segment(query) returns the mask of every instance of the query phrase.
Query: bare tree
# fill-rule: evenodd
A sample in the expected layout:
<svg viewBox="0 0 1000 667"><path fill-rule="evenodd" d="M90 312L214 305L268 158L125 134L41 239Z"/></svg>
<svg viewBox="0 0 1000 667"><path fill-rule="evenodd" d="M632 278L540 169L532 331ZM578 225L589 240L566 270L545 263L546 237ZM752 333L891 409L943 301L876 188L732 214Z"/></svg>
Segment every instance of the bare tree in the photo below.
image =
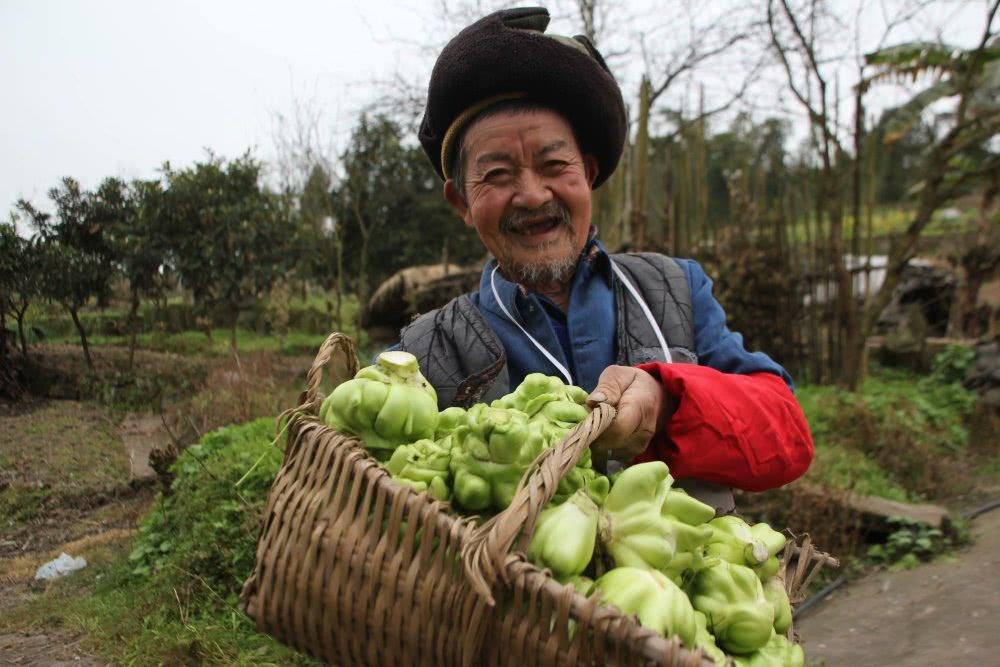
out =
<svg viewBox="0 0 1000 667"><path fill-rule="evenodd" d="M729 109L747 93L762 65L762 61L751 54L739 52L741 46L749 44L751 36L759 30L759 24L743 5L728 5L718 13L705 12L703 7L692 2L682 2L675 6L675 12L661 19L660 24L638 32L636 37L640 45L644 70L639 87L631 184L633 203L629 228L631 245L638 248L647 247L646 199L648 190L650 125L657 105L671 111L663 116L679 119L672 136L681 131L684 121L684 97L689 96L692 84L697 83L698 103L693 122L703 123L706 119ZM715 95L706 105L704 84L697 79L705 69L728 59L740 86ZM679 100L675 94L679 88L682 96ZM748 62L752 63L748 69L743 66Z"/></svg>
<svg viewBox="0 0 1000 667"><path fill-rule="evenodd" d="M971 49L961 49L945 44L907 43L868 55L868 62L876 71L865 80L865 85L906 77L915 78L934 71L938 78L897 111L897 124L911 123L925 113L932 103L948 99L954 100L952 108L944 116L945 129L927 153L923 167L923 177L915 189L920 193L917 206L907 227L893 242L888 259L886 280L865 308L861 331L862 343L873 331L879 316L888 304L907 264L915 255L919 238L939 208L976 185L985 188L984 205L989 208L1000 171L1000 154L995 143L1000 131L1000 53L996 24L1000 0L992 0L986 11L983 31L977 45Z"/></svg>
<svg viewBox="0 0 1000 667"><path fill-rule="evenodd" d="M282 191L301 194L316 165L329 174L335 173L337 149L335 135L327 112L321 105L314 95L294 97L290 111L274 111L271 118L271 137L274 153L274 159L279 185Z"/></svg>
<svg viewBox="0 0 1000 667"><path fill-rule="evenodd" d="M824 31L834 19L830 8L821 0L809 0L794 6L789 0L767 0L767 26L772 49L784 74L787 88L808 116L811 142L820 164L818 179L818 209L823 212L827 227L823 252L824 263L832 272L836 298L835 316L828 340L828 357L836 378L853 388L860 378L855 375L860 369L861 350L858 346L858 313L853 299L852 278L844 257L844 212L842 186L837 160L847 152L839 139L837 121L838 97L832 89L825 57L820 50L820 43L831 38Z"/></svg>
<svg viewBox="0 0 1000 667"><path fill-rule="evenodd" d="M275 155L274 160L279 187L298 214L299 221L303 228L301 236L306 242L300 250L298 282L304 296L307 291L307 281L311 279L325 282L331 277L334 292L333 315L335 328L342 328L343 286L343 233L333 225L334 209L331 192L337 177L338 160L335 127L327 111L322 107L315 94L295 96L289 112L276 111L272 115L272 142Z"/></svg>

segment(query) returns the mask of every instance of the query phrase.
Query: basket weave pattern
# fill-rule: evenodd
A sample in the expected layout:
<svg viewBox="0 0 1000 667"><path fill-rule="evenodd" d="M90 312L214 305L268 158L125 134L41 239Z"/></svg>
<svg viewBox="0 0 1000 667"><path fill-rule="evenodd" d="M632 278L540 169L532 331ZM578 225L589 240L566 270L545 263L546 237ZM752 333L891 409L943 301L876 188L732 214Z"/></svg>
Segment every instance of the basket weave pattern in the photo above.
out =
<svg viewBox="0 0 1000 667"><path fill-rule="evenodd" d="M713 664L698 651L691 652L643 627L617 610L584 597L525 560L523 551L538 515L554 493L559 481L615 416L612 407L599 406L559 444L543 453L525 476L510 507L480 526L452 512L447 504L395 482L355 438L340 434L318 421L321 372L337 349L347 352L351 377L357 371L352 342L336 333L325 341L313 366L298 408L285 414L289 436L284 462L271 489L258 542L255 567L242 592L244 607L259 629L282 642L337 666L492 666L651 665L662 667L706 667ZM814 553L800 553L801 576L786 577L789 587L820 563Z"/></svg>

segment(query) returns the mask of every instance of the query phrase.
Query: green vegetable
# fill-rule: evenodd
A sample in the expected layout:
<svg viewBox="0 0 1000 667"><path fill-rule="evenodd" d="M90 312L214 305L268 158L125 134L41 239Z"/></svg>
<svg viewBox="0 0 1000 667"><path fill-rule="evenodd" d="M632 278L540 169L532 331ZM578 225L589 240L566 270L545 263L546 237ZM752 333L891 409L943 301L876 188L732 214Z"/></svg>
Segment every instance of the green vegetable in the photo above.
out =
<svg viewBox="0 0 1000 667"><path fill-rule="evenodd" d="M798 645L791 642L783 636L773 633L765 645L757 651L745 656L733 655L735 667L804 667L805 661L803 649Z"/></svg>
<svg viewBox="0 0 1000 667"><path fill-rule="evenodd" d="M564 384L560 378L547 376L541 373L533 373L526 376L520 385L511 393L494 401L491 407L513 408L524 412L530 416L534 416L547 403L555 401L565 401L582 406L586 405L587 392L578 387ZM563 420L577 422L581 419ZM554 408L558 411L564 408Z"/></svg>
<svg viewBox="0 0 1000 667"><path fill-rule="evenodd" d="M574 588L576 592L585 597L590 595L593 592L595 581L587 576L577 575L568 578L564 580L560 579L561 582Z"/></svg>
<svg viewBox="0 0 1000 667"><path fill-rule="evenodd" d="M697 572L719 562L718 558L705 556L703 548L697 548L693 550L676 553L667 567L659 570L680 586L686 587Z"/></svg>
<svg viewBox="0 0 1000 667"><path fill-rule="evenodd" d="M686 646L694 646L697 634L697 624L694 611L688 598L680 588L664 575L654 570L629 567L618 567L606 573L595 582L595 593L600 593L602 603L613 605L626 614L636 614L642 626L649 628L667 637L678 635Z"/></svg>
<svg viewBox="0 0 1000 667"><path fill-rule="evenodd" d="M789 599L783 581L776 577L772 577L762 582L762 586L765 597L774 610L774 630L781 635L787 635L792 621L792 611Z"/></svg>
<svg viewBox="0 0 1000 667"><path fill-rule="evenodd" d="M663 512L669 514L690 525L696 526L704 524L712 520L715 515L714 508L690 496L682 489L671 489L665 500L662 508Z"/></svg>
<svg viewBox="0 0 1000 667"><path fill-rule="evenodd" d="M465 409L458 407L449 407L439 413L439 417L437 427L435 431L435 440L439 440L450 435L460 426L465 423L467 414Z"/></svg>
<svg viewBox="0 0 1000 667"><path fill-rule="evenodd" d="M452 433L453 442L451 468L454 479L454 495L457 502L467 510L478 511L492 507L502 509L510 505L522 474L546 445L539 428L530 426L526 414L514 409L494 408L479 403L468 410L465 422Z"/></svg>
<svg viewBox="0 0 1000 667"><path fill-rule="evenodd" d="M592 559L596 538L599 509L585 489L580 489L564 503L544 509L539 516L528 550L529 559L537 565L551 569L556 578L562 579L582 574Z"/></svg>
<svg viewBox="0 0 1000 667"><path fill-rule="evenodd" d="M773 631L774 611L765 597L760 580L751 568L722 560L712 566L699 571L693 580L691 600L694 608L706 614L709 627L721 647L730 653L744 654L753 652L766 644Z"/></svg>
<svg viewBox="0 0 1000 667"><path fill-rule="evenodd" d="M623 471L615 481L604 503L599 530L599 538L603 547L611 556L617 567L629 566L671 571L671 562L678 553L695 551L708 541L713 531L706 525L692 525L705 513L700 508L692 512L686 500L679 502L670 497L673 480L665 463L654 461L633 466ZM681 510L681 517L670 514L669 509Z"/></svg>
<svg viewBox="0 0 1000 667"><path fill-rule="evenodd" d="M493 402L490 406L479 404L472 407L463 416L457 413L441 416L447 423L438 430L442 433L449 431L453 439L452 464L454 498L463 509L474 511L506 508L510 504L521 477L542 450L559 442L571 428L586 416L586 393L581 388L564 385L560 379L536 373L529 375L515 391ZM607 493L608 481L592 470L588 450L576 467L561 480L553 499L556 503L564 501L579 489L587 488L595 502L600 503Z"/></svg>
<svg viewBox="0 0 1000 667"><path fill-rule="evenodd" d="M776 555L769 558L762 564L753 568L754 570L762 581L774 577L780 569L780 563Z"/></svg>
<svg viewBox="0 0 1000 667"><path fill-rule="evenodd" d="M429 439L423 439L411 444L399 446L392 455L386 467L396 480L411 486L418 491L429 493L440 500L447 501L450 497L450 484L451 438L444 438L436 442Z"/></svg>
<svg viewBox="0 0 1000 667"><path fill-rule="evenodd" d="M554 445L564 437L567 432L586 417L587 411L585 405L587 393L581 388L564 384L560 378L546 376L540 373L534 373L528 375L515 391L493 402L492 406L518 410L524 413L540 428L548 446ZM589 449L582 464L589 466Z"/></svg>
<svg viewBox="0 0 1000 667"><path fill-rule="evenodd" d="M717 645L713 636L708 630L706 617L701 611L694 611L696 622L696 632L694 646L703 650L705 654L711 658L718 666L722 667L726 662L726 655Z"/></svg>
<svg viewBox="0 0 1000 667"><path fill-rule="evenodd" d="M784 547L786 538L765 523L758 523L752 527L739 517L729 515L715 518L708 523L712 530L712 536L707 548L707 553L711 556L716 556L731 563L758 568L762 566L769 571L777 562L776 557L773 563L767 562Z"/></svg>
<svg viewBox="0 0 1000 667"><path fill-rule="evenodd" d="M567 475L561 480L551 502L558 504L564 502L579 489L584 489L596 505L603 505L610 489L610 482L606 476L599 474L589 467L589 460L586 467L582 462L569 471Z"/></svg>
<svg viewBox="0 0 1000 667"><path fill-rule="evenodd" d="M379 355L376 364L361 369L352 380L342 383L325 400L319 409L322 422L343 433L358 436L368 449L393 451L398 446L434 436L438 422L437 399L435 390L420 373L416 358L410 352L390 351Z"/></svg>
<svg viewBox="0 0 1000 667"><path fill-rule="evenodd" d="M751 526L751 532L756 539L765 545L769 557L775 557L786 545L787 539L784 535L770 527L767 523L760 522Z"/></svg>

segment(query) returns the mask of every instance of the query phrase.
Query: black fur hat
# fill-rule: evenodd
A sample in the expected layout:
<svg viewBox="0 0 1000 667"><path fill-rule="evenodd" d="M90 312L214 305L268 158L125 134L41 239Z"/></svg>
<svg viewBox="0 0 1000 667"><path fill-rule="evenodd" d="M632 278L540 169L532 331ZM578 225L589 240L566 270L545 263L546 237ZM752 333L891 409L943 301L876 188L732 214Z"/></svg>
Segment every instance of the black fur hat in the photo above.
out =
<svg viewBox="0 0 1000 667"><path fill-rule="evenodd" d="M479 112L499 101L521 98L551 107L565 117L573 127L583 150L597 157L598 171L594 188L604 182L614 170L621 155L627 130L627 118L621 91L601 55L585 36L571 38L544 34L550 18L545 8L518 8L490 14L464 29L448 43L439 56L431 74L427 103L419 132L419 140L441 178L448 178L454 148L453 141L467 122Z"/></svg>

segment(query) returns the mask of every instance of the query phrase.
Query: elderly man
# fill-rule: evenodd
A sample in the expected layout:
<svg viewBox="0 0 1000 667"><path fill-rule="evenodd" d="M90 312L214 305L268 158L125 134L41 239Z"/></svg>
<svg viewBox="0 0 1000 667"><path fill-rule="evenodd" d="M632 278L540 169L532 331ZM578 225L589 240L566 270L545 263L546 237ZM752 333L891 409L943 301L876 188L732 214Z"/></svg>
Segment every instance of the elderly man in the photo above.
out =
<svg viewBox="0 0 1000 667"><path fill-rule="evenodd" d="M664 459L685 489L724 512L733 509L731 487L759 490L783 485L804 473L814 453L811 438L786 371L764 354L746 352L740 335L727 329L724 311L712 295L712 284L696 262L645 253L609 254L599 242L592 221L592 191L611 175L620 157L628 126L620 90L599 53L586 39L546 35L548 12L532 8L498 11L463 30L443 49L433 71L419 140L444 181L444 196L467 226L475 229L493 258L484 268L479 289L419 318L401 332L400 348L415 353L427 378L437 389L441 408L493 400L515 387L530 372L556 375L587 390L593 403L607 401L618 408L616 420L591 450L596 463Z"/></svg>

